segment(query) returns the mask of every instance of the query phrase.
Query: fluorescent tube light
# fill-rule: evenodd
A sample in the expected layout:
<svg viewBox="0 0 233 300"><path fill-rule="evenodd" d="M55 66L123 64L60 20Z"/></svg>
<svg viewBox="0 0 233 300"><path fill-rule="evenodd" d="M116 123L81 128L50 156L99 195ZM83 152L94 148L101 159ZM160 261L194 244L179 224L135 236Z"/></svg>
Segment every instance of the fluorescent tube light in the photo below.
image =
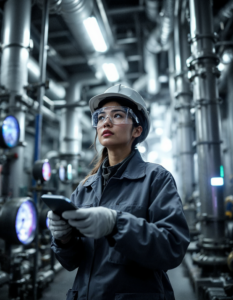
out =
<svg viewBox="0 0 233 300"><path fill-rule="evenodd" d="M101 32L97 21L95 17L89 17L83 21L83 23L86 29L89 36L96 51L101 52L106 52L107 50L107 46L105 42Z"/></svg>
<svg viewBox="0 0 233 300"><path fill-rule="evenodd" d="M102 67L107 78L109 82L114 82L118 81L120 77L119 76L117 69L114 63L104 63L102 66Z"/></svg>
<svg viewBox="0 0 233 300"><path fill-rule="evenodd" d="M224 184L224 179L221 177L213 177L215 178L211 178L211 185L214 186L223 186Z"/></svg>

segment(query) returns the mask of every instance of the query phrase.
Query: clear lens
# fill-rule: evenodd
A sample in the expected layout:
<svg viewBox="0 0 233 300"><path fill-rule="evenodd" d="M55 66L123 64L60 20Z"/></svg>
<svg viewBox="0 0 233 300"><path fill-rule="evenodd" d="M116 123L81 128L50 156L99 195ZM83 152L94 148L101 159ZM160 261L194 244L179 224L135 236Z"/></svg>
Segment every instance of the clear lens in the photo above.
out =
<svg viewBox="0 0 233 300"><path fill-rule="evenodd" d="M92 126L95 127L99 127L103 126L107 119L108 117L112 124L118 125L123 124L128 124L132 123L132 119L133 119L138 123L139 123L138 119L131 109L127 107L119 106L111 106L107 107L104 107L97 110L92 114Z"/></svg>

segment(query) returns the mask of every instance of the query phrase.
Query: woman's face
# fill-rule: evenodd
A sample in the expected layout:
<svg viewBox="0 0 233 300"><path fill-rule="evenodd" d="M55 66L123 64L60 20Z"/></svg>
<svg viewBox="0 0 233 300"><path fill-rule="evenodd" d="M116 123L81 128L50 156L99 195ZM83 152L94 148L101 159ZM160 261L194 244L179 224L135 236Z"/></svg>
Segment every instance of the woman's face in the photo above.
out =
<svg viewBox="0 0 233 300"><path fill-rule="evenodd" d="M108 148L119 146L130 146L131 148L131 145L134 139L141 134L141 132L138 136L136 132L135 134L136 129L135 127L132 131L133 124L132 126L133 122L132 119L129 119L129 123L125 124L112 124L112 123L108 117L107 118L101 127L97 127L97 131L99 142L104 146ZM118 102L114 101L110 101L112 102L105 103L103 107L117 106L121 106ZM110 131L112 134L104 133L106 130ZM107 108L106 113L109 112ZM110 112L111 108L109 108Z"/></svg>

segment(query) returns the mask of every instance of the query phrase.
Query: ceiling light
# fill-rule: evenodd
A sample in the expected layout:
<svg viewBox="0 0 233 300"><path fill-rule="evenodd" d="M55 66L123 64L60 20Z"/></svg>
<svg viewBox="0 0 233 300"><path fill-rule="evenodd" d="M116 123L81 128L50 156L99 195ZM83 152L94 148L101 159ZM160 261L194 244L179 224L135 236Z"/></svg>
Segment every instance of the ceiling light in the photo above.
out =
<svg viewBox="0 0 233 300"><path fill-rule="evenodd" d="M114 63L103 63L102 67L107 78L109 82L114 82L118 81L120 77L119 76L117 69Z"/></svg>
<svg viewBox="0 0 233 300"><path fill-rule="evenodd" d="M228 50L225 50L222 56L222 60L223 64L227 64L231 63L231 62L233 58L232 51L230 49L226 49Z"/></svg>
<svg viewBox="0 0 233 300"><path fill-rule="evenodd" d="M89 36L96 51L101 52L106 52L107 50L107 46L104 39L99 27L99 26L95 17L89 17L83 21L83 23L86 29Z"/></svg>

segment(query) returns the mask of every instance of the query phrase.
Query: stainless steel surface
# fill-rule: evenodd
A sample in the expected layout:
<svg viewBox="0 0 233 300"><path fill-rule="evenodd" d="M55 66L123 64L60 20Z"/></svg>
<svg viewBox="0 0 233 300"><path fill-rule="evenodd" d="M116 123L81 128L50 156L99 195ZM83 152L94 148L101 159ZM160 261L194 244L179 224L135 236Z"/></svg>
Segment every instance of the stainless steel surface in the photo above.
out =
<svg viewBox="0 0 233 300"><path fill-rule="evenodd" d="M55 100L65 99L66 93L66 92L65 88L61 85L55 82L54 80L50 79L49 80L49 89L45 91L45 95L49 97L50 99ZM34 58L30 57L29 56L28 65L27 63L28 75L28 79L29 83L39 83L40 75L40 70L39 65Z"/></svg>
<svg viewBox="0 0 233 300"><path fill-rule="evenodd" d="M193 127L191 115L190 110L191 109L192 95L190 89L190 85L187 79L187 72L186 61L189 56L188 46L187 31L187 24L181 24L181 19L179 15L175 19L174 35L175 55L175 66L176 72L174 75L176 83L176 97L177 105L179 108L177 113L178 123L178 144L180 145L179 150L180 171L181 181L181 198L184 203L188 203L188 201L191 197L193 192L194 180L194 169L193 152L193 148L192 144L194 139L192 126Z"/></svg>
<svg viewBox="0 0 233 300"><path fill-rule="evenodd" d="M65 21L73 36L85 54L90 54L94 52L94 48L90 39L83 24L83 20L91 16L92 11L93 7L93 1L91 0L63 0L61 4L61 13Z"/></svg>
<svg viewBox="0 0 233 300"><path fill-rule="evenodd" d="M41 142L42 124L43 116L42 112L43 100L45 93L46 70L47 60L47 45L48 41L49 19L49 6L50 0L44 0L43 3L42 23L41 24L41 32L40 51L39 55L40 75L40 86L38 87L37 96L37 100L39 104L38 111L38 123L39 123L36 130L37 132L35 139L35 160L36 160L40 159L41 151Z"/></svg>
<svg viewBox="0 0 233 300"><path fill-rule="evenodd" d="M194 101L197 105L196 110L196 135L198 159L200 196L201 204L201 214L208 218L209 222L202 222L202 237L203 241L213 241L220 243L224 241L224 211L223 186L211 186L210 181L212 177L220 177L221 156L220 149L220 121L218 101L218 90L215 69L217 62L214 47L213 24L212 10L211 1L198 1L190 0L190 20L191 48L192 56L188 62L193 76L189 78L193 81L193 95Z"/></svg>
<svg viewBox="0 0 233 300"><path fill-rule="evenodd" d="M23 106L16 108L16 103L15 96L18 95L26 97L26 93L24 87L28 82L28 78L27 65L29 56L30 30L31 8L31 0L10 0L5 3L4 10L3 35L2 65L1 66L1 84L6 88L10 95L9 103L10 107L9 110L18 120L20 127L20 141L22 144L25 140L25 112ZM19 146L12 150L18 154L18 159L12 161L10 168L10 175L9 182L10 196L19 197L20 187L24 186L23 177L18 175L23 171L24 153L24 147Z"/></svg>

